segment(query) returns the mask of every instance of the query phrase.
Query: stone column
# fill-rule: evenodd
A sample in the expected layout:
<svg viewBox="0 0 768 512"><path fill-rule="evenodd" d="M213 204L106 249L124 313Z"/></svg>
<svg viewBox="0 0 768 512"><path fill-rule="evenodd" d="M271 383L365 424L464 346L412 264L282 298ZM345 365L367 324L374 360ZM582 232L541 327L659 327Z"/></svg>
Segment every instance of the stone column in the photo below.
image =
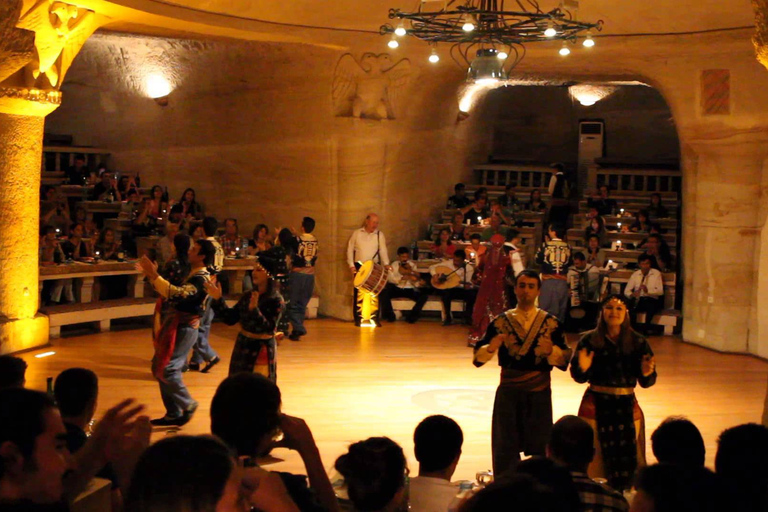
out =
<svg viewBox="0 0 768 512"><path fill-rule="evenodd" d="M39 191L40 187L44 117L61 105L61 94L58 90L71 63L86 40L107 19L89 10L55 0L28 2L9 0L0 4L0 355L48 344L48 318L38 313Z"/></svg>

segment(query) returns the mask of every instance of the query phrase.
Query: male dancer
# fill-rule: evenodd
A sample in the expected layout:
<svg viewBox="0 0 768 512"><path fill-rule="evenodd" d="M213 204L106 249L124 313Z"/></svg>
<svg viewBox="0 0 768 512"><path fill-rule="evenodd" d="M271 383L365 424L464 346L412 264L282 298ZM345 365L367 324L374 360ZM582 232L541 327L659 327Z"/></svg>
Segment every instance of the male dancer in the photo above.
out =
<svg viewBox="0 0 768 512"><path fill-rule="evenodd" d="M530 270L524 270L517 276L515 289L518 305L495 318L488 328L484 337L475 347L473 362L478 368L492 359L498 350L498 360L501 367L501 381L497 389L494 404L492 426L492 454L494 475L500 475L519 462L521 452L530 455L544 455L553 422L550 377L551 368L555 366L564 371L568 366L570 351L565 342L561 325L554 316L536 307L535 302L540 292L541 282L538 274Z"/></svg>
<svg viewBox="0 0 768 512"><path fill-rule="evenodd" d="M291 333L289 337L292 341L297 341L307 333L304 323L307 305L311 299L314 287L315 277L315 265L317 260L318 246L317 238L311 233L315 227L315 220L310 217L304 217L301 226L301 233L298 237L298 247L293 257L292 270L290 275L288 288L290 297L287 315L292 327Z"/></svg>
<svg viewBox="0 0 768 512"><path fill-rule="evenodd" d="M209 339L211 327L214 316L214 312L209 300L205 307L205 311L200 323L198 338L193 348L192 356L188 366L190 370L198 371L199 370L203 373L207 373L217 364L221 361L214 349L210 346ZM206 238L212 245L215 251L213 262L208 269L210 275L218 280L226 277L222 272L225 257L224 251L215 236L218 228L218 221L213 217L205 217L203 221L203 228ZM200 370L201 363L205 362L204 367ZM228 283L223 282L223 286L225 289Z"/></svg>
<svg viewBox="0 0 768 512"><path fill-rule="evenodd" d="M170 301L172 308L171 313L153 327L153 333L155 352L152 362L153 375L158 379L162 399L166 409L166 416L150 421L157 426L181 426L188 423L197 408L198 403L192 398L182 379L182 368L190 351L197 341L200 322L203 315L207 297L204 285L211 277L206 267L213 263L215 252L213 245L208 240L199 240L189 249L190 274L182 286L174 286L158 274L157 265L145 256L136 264L136 268L144 274L161 298Z"/></svg>
<svg viewBox="0 0 768 512"><path fill-rule="evenodd" d="M557 317L560 322L565 322L568 305L569 289L567 282L567 272L572 262L570 245L563 240L565 233L565 226L555 225L550 225L548 229L549 240L543 243L536 256L536 263L540 265L542 285L539 301L539 307Z"/></svg>

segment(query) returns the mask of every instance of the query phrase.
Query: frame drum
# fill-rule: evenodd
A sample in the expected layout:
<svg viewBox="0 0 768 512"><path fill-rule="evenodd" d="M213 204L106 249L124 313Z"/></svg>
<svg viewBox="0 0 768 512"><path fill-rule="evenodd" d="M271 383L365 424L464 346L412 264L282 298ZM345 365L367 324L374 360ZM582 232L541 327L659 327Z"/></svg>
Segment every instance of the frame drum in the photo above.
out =
<svg viewBox="0 0 768 512"><path fill-rule="evenodd" d="M374 295L378 295L385 287L388 281L388 270L383 266L370 260L362 264L354 279L354 286L359 289L365 290Z"/></svg>

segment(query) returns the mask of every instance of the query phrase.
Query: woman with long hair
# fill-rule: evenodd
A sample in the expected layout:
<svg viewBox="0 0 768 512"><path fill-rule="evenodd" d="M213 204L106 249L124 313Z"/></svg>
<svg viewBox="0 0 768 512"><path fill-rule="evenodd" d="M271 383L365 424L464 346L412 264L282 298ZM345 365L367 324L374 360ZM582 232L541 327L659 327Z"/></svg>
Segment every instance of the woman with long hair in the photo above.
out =
<svg viewBox="0 0 768 512"><path fill-rule="evenodd" d="M257 224L253 231L253 245L249 247L249 255L255 255L263 251L270 249L273 245L270 239L270 234L268 226L264 224Z"/></svg>
<svg viewBox="0 0 768 512"><path fill-rule="evenodd" d="M636 213L635 220L629 228L631 232L640 232L649 233L651 225L650 222L650 216L648 210L640 210Z"/></svg>
<svg viewBox="0 0 768 512"><path fill-rule="evenodd" d="M183 193L178 203L173 206L170 213L174 220L183 224L188 224L193 220L202 221L203 217L203 210L201 205L196 200L196 194L194 188L187 188Z"/></svg>
<svg viewBox="0 0 768 512"><path fill-rule="evenodd" d="M435 258L446 259L452 258L457 246L451 241L451 230L448 228L442 228L439 233L435 241L432 245L430 249Z"/></svg>
<svg viewBox="0 0 768 512"><path fill-rule="evenodd" d="M468 339L468 345L473 346L483 338L490 322L507 310L508 302L506 291L511 262L510 257L504 252L504 237L499 234L491 236L491 247L482 259L476 269L475 274L481 276L481 282L472 314L472 327Z"/></svg>
<svg viewBox="0 0 768 512"><path fill-rule="evenodd" d="M537 189L530 192L529 201L525 206L525 211L538 212L545 212L547 208L546 204L541 200L541 192Z"/></svg>
<svg viewBox="0 0 768 512"><path fill-rule="evenodd" d="M644 388L652 386L657 380L654 355L646 339L631 328L628 299L622 295L610 295L604 300L596 329L584 334L578 344L571 362L571 374L576 382L589 384L581 403L578 414L592 426L595 434L595 456L589 467L589 477L604 477L614 489L621 490L630 488L637 470L646 465L645 450L645 426L644 417L633 392L637 384Z"/></svg>
<svg viewBox="0 0 768 512"><path fill-rule="evenodd" d="M588 225L585 230L585 243L592 236L598 236L599 244L602 247L608 244L609 240L603 217L599 215L597 215L590 220Z"/></svg>
<svg viewBox="0 0 768 512"><path fill-rule="evenodd" d="M278 280L286 280L288 273L285 256L283 250L276 248L259 254L256 267L252 273L253 289L244 293L235 306L229 308L224 301L221 283L206 282L206 290L213 300L212 305L217 315L228 325L240 324L241 330L237 337L230 362L229 375L244 372L261 374L276 383L276 332L281 317L285 310L285 303L279 289Z"/></svg>

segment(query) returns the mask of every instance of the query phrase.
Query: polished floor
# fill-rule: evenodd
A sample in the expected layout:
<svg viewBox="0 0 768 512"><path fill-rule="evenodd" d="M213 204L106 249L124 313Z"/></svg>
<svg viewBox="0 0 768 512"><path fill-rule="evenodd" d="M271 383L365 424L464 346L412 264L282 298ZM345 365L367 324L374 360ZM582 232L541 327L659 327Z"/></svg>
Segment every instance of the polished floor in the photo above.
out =
<svg viewBox="0 0 768 512"><path fill-rule="evenodd" d="M412 430L424 416L437 413L449 415L461 425L466 439L455 479L469 478L491 466L490 447L491 410L499 372L495 360L478 370L471 363L471 350L466 347L466 328L460 326L442 327L437 321L428 319L411 326L401 321L376 330L354 328L352 324L329 319L308 321L309 334L299 342L283 341L278 350L278 383L282 391L284 412L304 418L311 428L327 468L331 469L336 458L353 442L371 436L389 436L403 446L413 472L418 466L413 455ZM648 436L667 415L685 415L698 424L707 446L707 464L712 468L719 431L739 423L760 421L768 377L768 363L752 357L720 354L684 343L670 336L650 340L657 355L658 383L652 388L638 390L638 398L646 417ZM149 328L136 328L124 331L74 336L54 340L51 348L26 353L22 356L29 364L28 387L44 390L48 378L71 366L92 368L100 377L99 412L126 397L134 397L146 404L149 415L156 418L164 413L156 382L148 371L152 350ZM209 374L189 373L184 378L200 405L197 415L181 432L191 434L208 433L210 401L219 382L225 377L237 328L215 323L210 340L224 361ZM576 413L585 386L575 383L567 373L554 370L552 377L554 417ZM300 472L304 471L297 454L281 449L272 452L279 460L271 468ZM56 354L42 359L33 357L51 349ZM172 433L155 433L154 439Z"/></svg>

